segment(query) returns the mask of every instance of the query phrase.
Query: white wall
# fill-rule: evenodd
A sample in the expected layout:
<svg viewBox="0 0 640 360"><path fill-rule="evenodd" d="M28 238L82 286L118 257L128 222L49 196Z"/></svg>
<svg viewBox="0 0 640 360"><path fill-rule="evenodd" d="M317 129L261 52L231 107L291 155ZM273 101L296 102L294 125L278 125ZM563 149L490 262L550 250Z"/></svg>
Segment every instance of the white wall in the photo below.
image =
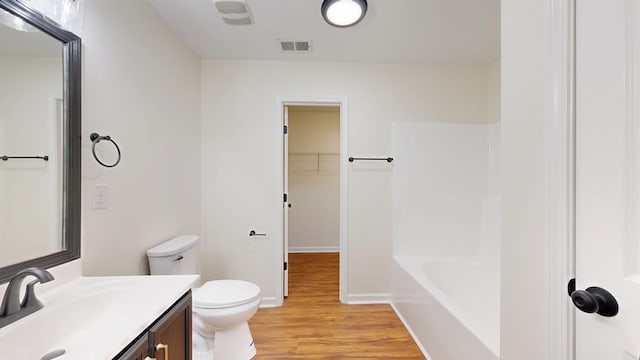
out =
<svg viewBox="0 0 640 360"><path fill-rule="evenodd" d="M56 181L58 157L57 152L55 99L62 97L62 58L1 56L0 61L0 140L0 156L50 156L50 161L36 160L16 160L0 161L0 249L0 266L47 254L59 249L61 237L57 229L60 217L57 194L60 190L51 182Z"/></svg>
<svg viewBox="0 0 640 360"><path fill-rule="evenodd" d="M549 24L551 14L548 1L527 0L523 1L505 1L501 2L502 34L502 145L502 210L501 355L503 360L557 360L549 357L549 272L550 245L549 240L549 125L550 75L549 58Z"/></svg>
<svg viewBox="0 0 640 360"><path fill-rule="evenodd" d="M82 194L83 200L82 223L82 256L83 270L86 275L105 275L144 274L148 272L146 249L177 234L200 232L200 59L184 44L147 1L109 0L93 0L86 3L86 17L81 35L83 42L83 140ZM108 169L99 166L91 156L89 136L93 132L109 135L120 145L123 160L117 167ZM104 184L108 186L108 210L91 210L93 184ZM109 148L100 143L105 155L109 155Z"/></svg>
<svg viewBox="0 0 640 360"><path fill-rule="evenodd" d="M487 102L488 102L487 120L491 125L489 129L488 184L488 192L483 205L485 218L483 220L484 225L483 234L484 243L482 245L483 255L494 256L499 260L501 252L501 180L502 176L501 163L501 77L501 64L499 60L489 65L488 72Z"/></svg>
<svg viewBox="0 0 640 360"><path fill-rule="evenodd" d="M288 188L289 202L293 205L289 211L289 252L322 252L339 250L339 188L340 116L339 107L304 107L289 107L288 128L289 154L289 179Z"/></svg>
<svg viewBox="0 0 640 360"><path fill-rule="evenodd" d="M254 281L261 286L265 297L275 297L276 281L274 274L281 231L278 216L282 202L275 165L280 152L276 147L280 121L277 117L277 99L289 96L334 96L347 98L349 109L349 148L343 150L352 156L391 156L391 125L393 121L486 122L487 106L487 66L444 66L293 62L223 61L206 60L202 64L203 228L204 248L207 261L204 273L208 278L233 277ZM348 195L348 295L389 294L391 247L391 174L394 165L385 162L372 164L356 163L350 165ZM250 229L270 234L269 238L252 239L247 236Z"/></svg>

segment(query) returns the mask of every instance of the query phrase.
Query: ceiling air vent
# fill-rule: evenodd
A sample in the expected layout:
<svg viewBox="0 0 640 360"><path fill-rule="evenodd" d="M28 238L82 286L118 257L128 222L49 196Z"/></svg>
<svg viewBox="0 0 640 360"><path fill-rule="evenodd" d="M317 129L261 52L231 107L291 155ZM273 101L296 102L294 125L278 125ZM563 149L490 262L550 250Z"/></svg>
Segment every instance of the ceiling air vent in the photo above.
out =
<svg viewBox="0 0 640 360"><path fill-rule="evenodd" d="M311 45L311 41L289 40L278 40L279 42L281 51L286 52L310 52L312 48Z"/></svg>
<svg viewBox="0 0 640 360"><path fill-rule="evenodd" d="M248 6L244 0L213 0L215 6L225 23L229 25L249 25L254 23L251 13Z"/></svg>

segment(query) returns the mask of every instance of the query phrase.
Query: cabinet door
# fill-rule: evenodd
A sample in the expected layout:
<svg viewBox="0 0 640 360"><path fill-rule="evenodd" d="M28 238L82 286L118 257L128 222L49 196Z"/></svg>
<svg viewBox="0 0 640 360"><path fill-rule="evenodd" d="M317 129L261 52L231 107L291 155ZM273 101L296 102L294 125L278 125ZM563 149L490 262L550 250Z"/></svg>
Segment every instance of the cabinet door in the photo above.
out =
<svg viewBox="0 0 640 360"><path fill-rule="evenodd" d="M185 295L149 329L149 338L148 336L149 352L152 357L158 360L167 360L167 352L172 360L191 360L192 352L191 291Z"/></svg>
<svg viewBox="0 0 640 360"><path fill-rule="evenodd" d="M115 358L119 360L144 360L148 355L149 344L148 341L148 336L145 335L143 336L128 347L126 351Z"/></svg>

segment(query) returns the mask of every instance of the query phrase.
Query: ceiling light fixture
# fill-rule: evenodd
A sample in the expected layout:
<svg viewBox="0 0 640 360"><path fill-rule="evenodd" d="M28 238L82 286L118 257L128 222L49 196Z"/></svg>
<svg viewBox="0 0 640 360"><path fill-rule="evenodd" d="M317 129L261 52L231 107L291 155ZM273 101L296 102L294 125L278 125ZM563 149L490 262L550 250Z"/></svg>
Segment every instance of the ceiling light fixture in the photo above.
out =
<svg viewBox="0 0 640 360"><path fill-rule="evenodd" d="M366 0L323 0L321 10L322 15L326 22L331 25L337 27L349 27L355 25L363 19L366 13L368 5Z"/></svg>

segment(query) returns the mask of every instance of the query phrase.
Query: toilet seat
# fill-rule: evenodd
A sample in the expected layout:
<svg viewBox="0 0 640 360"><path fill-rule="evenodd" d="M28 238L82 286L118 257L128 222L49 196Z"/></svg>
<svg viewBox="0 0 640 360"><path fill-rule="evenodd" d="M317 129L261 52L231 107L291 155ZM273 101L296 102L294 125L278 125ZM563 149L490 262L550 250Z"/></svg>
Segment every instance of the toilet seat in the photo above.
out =
<svg viewBox="0 0 640 360"><path fill-rule="evenodd" d="M193 291L192 304L193 308L212 309L217 309L233 307L252 302L260 296L260 288L256 285L249 282L238 280L214 280L206 283L201 287Z"/></svg>

